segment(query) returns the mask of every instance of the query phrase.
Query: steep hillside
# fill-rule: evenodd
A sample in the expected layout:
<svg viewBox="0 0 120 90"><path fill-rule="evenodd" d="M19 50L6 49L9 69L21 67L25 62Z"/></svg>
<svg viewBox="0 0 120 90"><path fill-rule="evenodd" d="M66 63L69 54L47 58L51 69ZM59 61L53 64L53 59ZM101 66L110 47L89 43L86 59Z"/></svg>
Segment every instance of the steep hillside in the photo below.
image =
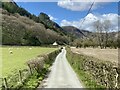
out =
<svg viewBox="0 0 120 90"><path fill-rule="evenodd" d="M51 18L46 14L42 12L43 13L40 13L39 17L38 15L39 21L40 23L44 24L46 28L52 29L56 32L61 33L59 34L64 35L65 34L63 29L56 23L49 19Z"/></svg>
<svg viewBox="0 0 120 90"><path fill-rule="evenodd" d="M10 2L2 2L2 9L6 10L10 13L14 14L17 13L21 15L21 16L25 16L29 18L34 20L34 21L38 22L38 17L37 17L34 15L33 15L23 8L18 6L13 0L7 0Z"/></svg>
<svg viewBox="0 0 120 90"><path fill-rule="evenodd" d="M0 9L2 12L2 44L5 45L46 45L51 44L56 41L57 42L60 44L66 44L68 43L68 39L67 38L63 32L61 27L57 24L49 19L49 18L46 14L41 13L39 16L39 17L31 15L31 14L24 9L17 6L18 5L14 2L5 2L1 5L4 6ZM46 16L48 17L46 18L45 18ZM50 22L45 22L48 21Z"/></svg>
<svg viewBox="0 0 120 90"><path fill-rule="evenodd" d="M21 15L21 16L25 16L35 21L35 22L44 24L46 28L48 28L52 29L57 32L61 34L62 35L64 35L64 32L60 26L56 23L51 20L50 19L48 15L42 12L38 15L40 16L35 16L33 13L33 15L27 11L23 8L19 7L16 3L12 1L13 2L3 2L2 4L2 8L6 10L10 13L14 14L17 13Z"/></svg>

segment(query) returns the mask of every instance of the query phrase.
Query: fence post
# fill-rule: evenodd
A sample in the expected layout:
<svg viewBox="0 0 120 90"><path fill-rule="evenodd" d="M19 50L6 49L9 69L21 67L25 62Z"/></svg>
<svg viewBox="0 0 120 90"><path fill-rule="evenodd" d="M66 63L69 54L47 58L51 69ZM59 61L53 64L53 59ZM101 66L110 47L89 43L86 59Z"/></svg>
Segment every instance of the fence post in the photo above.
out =
<svg viewBox="0 0 120 90"><path fill-rule="evenodd" d="M71 50L71 60L73 60L74 56L74 54Z"/></svg>
<svg viewBox="0 0 120 90"><path fill-rule="evenodd" d="M22 73L20 69L19 71L19 79L22 84Z"/></svg>
<svg viewBox="0 0 120 90"><path fill-rule="evenodd" d="M7 79L6 78L2 78L4 79L4 84L5 88L9 88L8 87Z"/></svg>

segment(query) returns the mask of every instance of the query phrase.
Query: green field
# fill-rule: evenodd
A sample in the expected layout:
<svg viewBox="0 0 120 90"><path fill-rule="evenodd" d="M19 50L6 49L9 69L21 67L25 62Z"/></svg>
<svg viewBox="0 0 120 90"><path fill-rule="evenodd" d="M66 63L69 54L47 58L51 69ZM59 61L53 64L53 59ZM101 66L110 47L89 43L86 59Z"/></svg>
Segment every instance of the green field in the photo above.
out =
<svg viewBox="0 0 120 90"><path fill-rule="evenodd" d="M0 49L2 49L2 76L6 76L10 74L14 71L19 69L23 69L27 67L26 62L27 61L33 58L37 57L37 55L39 55L49 53L57 49L58 48L51 48L37 47L12 47L6 46L8 47L1 47ZM12 53L12 54L10 53L11 51Z"/></svg>

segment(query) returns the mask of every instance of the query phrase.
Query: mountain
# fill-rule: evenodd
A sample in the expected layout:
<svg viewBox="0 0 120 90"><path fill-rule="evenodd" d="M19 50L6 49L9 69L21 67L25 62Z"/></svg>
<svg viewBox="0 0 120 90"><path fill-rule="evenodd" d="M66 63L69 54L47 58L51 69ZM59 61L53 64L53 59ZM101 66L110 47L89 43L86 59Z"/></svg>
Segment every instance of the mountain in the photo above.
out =
<svg viewBox="0 0 120 90"><path fill-rule="evenodd" d="M63 29L56 23L49 19L51 18L46 14L42 12L41 12L39 16L38 15L39 21L40 23L44 24L46 28L52 29L57 32L61 34L62 35L64 35L65 34Z"/></svg>
<svg viewBox="0 0 120 90"><path fill-rule="evenodd" d="M0 10L2 13L2 44L5 45L47 45L51 44L56 41L57 43L62 44L67 44L68 42L67 36L64 33L63 29L56 23L50 20L50 19L47 14L43 13L40 13L40 15L38 17L34 15L31 14L23 8L19 7L15 2L2 2L2 8L0 8Z"/></svg>
<svg viewBox="0 0 120 90"><path fill-rule="evenodd" d="M33 15L27 11L23 8L19 7L14 1L11 2L3 2L2 4L2 8L6 10L10 13L14 14L17 13L21 15L21 16L25 16L35 21L35 22L44 24L46 28L48 28L52 29L57 32L61 33L62 36L64 33L64 32L60 26L56 23L51 20L50 19L48 15L42 12L40 13L38 17L33 14Z"/></svg>
<svg viewBox="0 0 120 90"><path fill-rule="evenodd" d="M81 30L73 26L64 26L62 27L65 32L66 33L74 37L75 38L82 38L87 37L92 34L92 32L85 30Z"/></svg>
<svg viewBox="0 0 120 90"><path fill-rule="evenodd" d="M64 26L62 27L66 34L76 39L81 39L85 37L88 38L93 38L91 39L98 37L96 35L98 34L95 32L91 32L87 30L81 30L73 26ZM117 32L109 32L108 34L108 38L111 39L117 39L119 35L118 35L120 32L119 30L119 32L115 31ZM102 34L105 35L105 33Z"/></svg>

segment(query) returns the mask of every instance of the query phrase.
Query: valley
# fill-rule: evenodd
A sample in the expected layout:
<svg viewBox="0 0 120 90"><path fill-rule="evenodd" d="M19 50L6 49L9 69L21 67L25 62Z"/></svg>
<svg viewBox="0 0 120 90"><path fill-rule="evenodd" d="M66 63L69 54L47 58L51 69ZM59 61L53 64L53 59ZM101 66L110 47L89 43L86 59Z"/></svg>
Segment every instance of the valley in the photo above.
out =
<svg viewBox="0 0 120 90"><path fill-rule="evenodd" d="M118 15L115 11L117 10L116 7L117 3L113 3L101 4L97 2L84 2L86 3L79 2L75 3L70 0L67 1L61 0L57 2L19 2L12 0L8 0L8 2L1 2L0 13L1 19L0 17L1 29L1 34L2 38L0 49L0 63L0 88L4 90L9 88L14 89L21 90L26 88L35 90L38 89L51 88L49 89L56 88L79 88L83 89L84 88L89 90L108 89L120 89L120 78L119 55L120 41L119 34L120 36L120 31L118 31L117 21ZM103 7L96 7L97 4ZM91 8L88 11L88 6ZM111 6L113 10L110 11Z"/></svg>

